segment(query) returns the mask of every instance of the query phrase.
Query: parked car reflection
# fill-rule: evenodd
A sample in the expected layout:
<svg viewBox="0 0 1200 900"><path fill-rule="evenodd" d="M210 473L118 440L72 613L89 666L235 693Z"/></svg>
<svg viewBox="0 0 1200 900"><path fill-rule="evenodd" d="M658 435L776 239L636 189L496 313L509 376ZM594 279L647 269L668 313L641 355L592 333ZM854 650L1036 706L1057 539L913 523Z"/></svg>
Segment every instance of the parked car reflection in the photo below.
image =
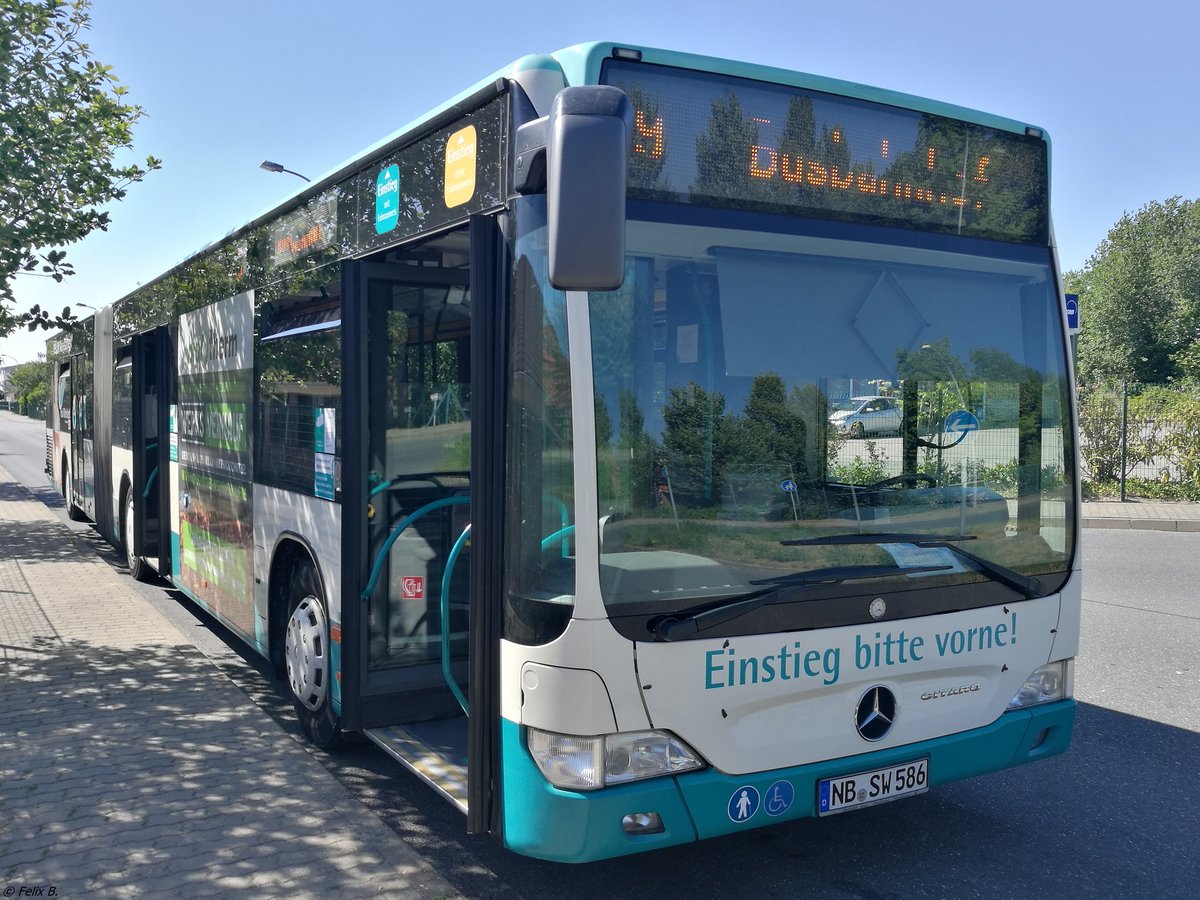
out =
<svg viewBox="0 0 1200 900"><path fill-rule="evenodd" d="M901 411L896 399L879 396L859 396L837 403L829 416L829 423L841 432L853 437L864 437L870 434L894 434L899 432L901 427Z"/></svg>

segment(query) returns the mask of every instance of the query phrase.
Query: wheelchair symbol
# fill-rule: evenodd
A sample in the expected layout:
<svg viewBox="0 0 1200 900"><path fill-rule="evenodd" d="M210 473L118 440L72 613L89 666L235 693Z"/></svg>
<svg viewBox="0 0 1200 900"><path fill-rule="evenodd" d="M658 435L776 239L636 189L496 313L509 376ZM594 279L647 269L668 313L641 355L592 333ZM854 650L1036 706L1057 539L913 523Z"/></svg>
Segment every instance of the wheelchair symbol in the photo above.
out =
<svg viewBox="0 0 1200 900"><path fill-rule="evenodd" d="M794 789L790 782L785 780L781 780L772 784L765 793L763 804L766 813L770 816L779 816L786 812L794 802Z"/></svg>

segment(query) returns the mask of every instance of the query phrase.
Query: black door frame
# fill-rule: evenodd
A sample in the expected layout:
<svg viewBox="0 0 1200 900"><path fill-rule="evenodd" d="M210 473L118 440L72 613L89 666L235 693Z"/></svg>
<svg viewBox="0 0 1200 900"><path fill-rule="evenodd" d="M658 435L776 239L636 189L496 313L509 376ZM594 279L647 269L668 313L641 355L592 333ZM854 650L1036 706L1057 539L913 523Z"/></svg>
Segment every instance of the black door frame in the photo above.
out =
<svg viewBox="0 0 1200 900"><path fill-rule="evenodd" d="M507 333L507 317L505 309L507 258L503 236L496 215L475 215L469 220L471 312L471 466L470 654L468 742L468 832L499 834L499 659L502 613ZM343 464L342 609L342 724L349 730L372 726L382 704L405 693L368 697L367 607L359 595L369 576L367 513L369 457L369 345L368 280L373 276L388 277L369 260L355 260L343 265L343 404L347 434Z"/></svg>
<svg viewBox="0 0 1200 900"><path fill-rule="evenodd" d="M170 446L169 409L174 400L175 385L174 348L169 327L162 326L134 335L131 343L133 358L132 399L132 436L133 459L130 488L134 496L134 554L155 562L161 574L169 574L171 563L170 542L171 524L169 520L170 482L169 474ZM155 389L157 443L152 454L145 452L146 433L145 398L151 384ZM146 497L147 481L153 476L150 492L157 504L159 526L155 535L149 531L146 513L147 504L138 500Z"/></svg>
<svg viewBox="0 0 1200 900"><path fill-rule="evenodd" d="M86 510L85 500L87 481L85 470L92 461L86 457L84 450L84 442L90 429L86 427L85 414L90 417L90 411L86 411L84 407L85 394L83 388L84 372L89 380L93 378L93 367L90 359L86 354L76 353L70 357L70 425L71 445L69 457L70 491L67 500L69 507L75 497L80 502L73 504L80 510Z"/></svg>
<svg viewBox="0 0 1200 900"><path fill-rule="evenodd" d="M503 584L506 367L508 363L508 315L506 311L506 256L503 236L496 215L475 215L469 221L470 254L472 405L470 456L472 463L472 552L470 558L469 696L468 743L468 833L499 833L499 645L503 619ZM368 313L367 282L377 271L369 260L350 260L342 269L343 406L350 438L342 461L342 725L350 729L367 727L377 713L377 697L366 697L368 669L366 604L359 599L372 563L367 559L368 443L370 364L368 357Z"/></svg>
<svg viewBox="0 0 1200 900"><path fill-rule="evenodd" d="M500 744L501 667L500 663L504 594L504 504L506 495L508 363L508 255L498 219L493 216L474 216L470 221L470 266L472 277L471 367L472 371L472 504L471 607L469 693L471 709L468 725L468 833L490 833L502 838Z"/></svg>

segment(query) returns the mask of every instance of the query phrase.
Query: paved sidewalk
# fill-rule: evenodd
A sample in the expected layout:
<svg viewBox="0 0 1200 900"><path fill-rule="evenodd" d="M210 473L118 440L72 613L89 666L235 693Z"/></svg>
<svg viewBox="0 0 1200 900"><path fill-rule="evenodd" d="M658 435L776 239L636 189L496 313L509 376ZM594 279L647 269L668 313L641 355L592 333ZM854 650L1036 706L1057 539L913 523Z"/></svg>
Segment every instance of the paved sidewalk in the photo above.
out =
<svg viewBox="0 0 1200 900"><path fill-rule="evenodd" d="M256 896L450 898L458 893L374 814L347 793L327 770L176 631L175 627L0 466L0 832L0 894L19 897L21 887L42 888L40 896L193 897L252 890Z"/></svg>
<svg viewBox="0 0 1200 900"><path fill-rule="evenodd" d="M1200 503L1172 502L1141 500L1125 501L1085 501L1082 505L1081 514L1084 527L1119 529L1139 529L1192 532L1200 532Z"/></svg>

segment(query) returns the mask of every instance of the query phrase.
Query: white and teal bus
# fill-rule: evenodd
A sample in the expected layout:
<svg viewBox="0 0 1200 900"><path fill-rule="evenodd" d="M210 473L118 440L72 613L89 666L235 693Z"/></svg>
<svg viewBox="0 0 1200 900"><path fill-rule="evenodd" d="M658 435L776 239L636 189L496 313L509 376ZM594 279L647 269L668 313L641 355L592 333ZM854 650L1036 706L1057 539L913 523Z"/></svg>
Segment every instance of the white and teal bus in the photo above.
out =
<svg viewBox="0 0 1200 900"><path fill-rule="evenodd" d="M466 812L466 826L524 854L560 861L596 860L879 803L1062 752L1070 741L1080 608L1079 503L1071 366L1049 210L1049 140L1039 127L888 91L765 67L606 42L520 59L49 343L52 391L46 468L72 508L125 550L134 577L159 573L280 667L307 737L329 748L346 732L363 732Z"/></svg>

